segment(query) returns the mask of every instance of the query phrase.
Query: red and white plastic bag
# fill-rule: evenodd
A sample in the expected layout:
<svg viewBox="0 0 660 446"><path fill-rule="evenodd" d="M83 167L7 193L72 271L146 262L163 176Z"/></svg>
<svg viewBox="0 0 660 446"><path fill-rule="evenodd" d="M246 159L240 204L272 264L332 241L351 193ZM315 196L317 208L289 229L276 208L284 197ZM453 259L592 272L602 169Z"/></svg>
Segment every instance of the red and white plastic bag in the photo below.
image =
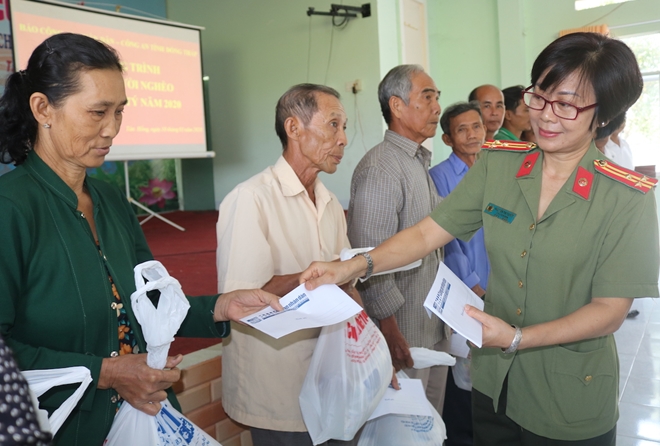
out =
<svg viewBox="0 0 660 446"><path fill-rule="evenodd" d="M376 408L392 378L392 361L386 342L381 332L363 311L344 322L322 328L299 398L303 418L314 445L319 444L331 439L351 440Z"/></svg>

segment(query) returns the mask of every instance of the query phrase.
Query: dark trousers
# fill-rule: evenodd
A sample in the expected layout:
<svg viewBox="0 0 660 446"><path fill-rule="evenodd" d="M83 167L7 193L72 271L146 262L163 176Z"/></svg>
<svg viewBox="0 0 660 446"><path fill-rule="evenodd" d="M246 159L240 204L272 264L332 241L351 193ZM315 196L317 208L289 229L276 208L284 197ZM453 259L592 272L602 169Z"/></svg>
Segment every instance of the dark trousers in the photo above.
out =
<svg viewBox="0 0 660 446"><path fill-rule="evenodd" d="M472 409L472 401L471 392L457 387L453 378L453 372L451 369L448 374L445 395L442 417L446 425L447 439L444 446L473 446Z"/></svg>
<svg viewBox="0 0 660 446"><path fill-rule="evenodd" d="M529 431L524 429L506 416L507 391L508 377L504 382L502 392L499 399L497 412L493 412L493 400L487 396L474 389L472 391L472 406L474 433L474 446L604 446L616 446L616 426L607 433L590 439L574 441L556 440L538 436Z"/></svg>

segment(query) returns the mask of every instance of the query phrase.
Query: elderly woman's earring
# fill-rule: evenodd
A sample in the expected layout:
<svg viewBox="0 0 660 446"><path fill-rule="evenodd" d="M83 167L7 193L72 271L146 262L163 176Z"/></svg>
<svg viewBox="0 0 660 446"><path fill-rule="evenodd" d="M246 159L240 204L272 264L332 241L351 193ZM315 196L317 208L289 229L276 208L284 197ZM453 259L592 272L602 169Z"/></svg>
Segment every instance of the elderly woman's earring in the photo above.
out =
<svg viewBox="0 0 660 446"><path fill-rule="evenodd" d="M43 128L48 129L52 128L51 127L50 124L46 123L44 123L43 126Z"/></svg>

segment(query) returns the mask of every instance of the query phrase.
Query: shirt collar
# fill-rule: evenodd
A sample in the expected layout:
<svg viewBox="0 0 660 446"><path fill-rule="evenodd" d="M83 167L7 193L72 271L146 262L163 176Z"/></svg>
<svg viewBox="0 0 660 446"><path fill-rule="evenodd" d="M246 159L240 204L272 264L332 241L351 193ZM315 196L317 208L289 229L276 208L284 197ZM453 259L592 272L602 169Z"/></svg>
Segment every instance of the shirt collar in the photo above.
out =
<svg viewBox="0 0 660 446"><path fill-rule="evenodd" d="M582 167L591 173L595 173L595 169L593 163L594 160L603 159L604 157L603 153L597 149L593 140L590 146L583 156L578 165L567 181L566 184L573 180L578 167ZM529 152L531 153L537 149L541 154L532 171L528 176L530 177L534 177L542 173L542 168L544 153L539 147Z"/></svg>
<svg viewBox="0 0 660 446"><path fill-rule="evenodd" d="M74 209L77 209L78 199L75 193L33 150L27 153L26 161L22 164L36 180L48 188L64 201L68 205Z"/></svg>
<svg viewBox="0 0 660 446"><path fill-rule="evenodd" d="M431 152L423 146L397 133L390 130L386 130L384 140L396 146L402 150L412 158L416 157L419 154L425 162L430 162L431 156Z"/></svg>
<svg viewBox="0 0 660 446"><path fill-rule="evenodd" d="M521 140L517 137L509 130L504 127L501 127L495 136L495 139L502 140L506 140L519 141Z"/></svg>
<svg viewBox="0 0 660 446"><path fill-rule="evenodd" d="M273 167L273 172L280 184L282 192L284 196L295 196L302 193L306 193L306 191L300 180L293 169L283 156L281 155ZM315 179L314 190L317 203L325 203L329 202L331 198L330 194L318 177Z"/></svg>
<svg viewBox="0 0 660 446"><path fill-rule="evenodd" d="M468 171L469 168L466 163L462 160L452 151L448 159L450 164L456 175L461 175Z"/></svg>

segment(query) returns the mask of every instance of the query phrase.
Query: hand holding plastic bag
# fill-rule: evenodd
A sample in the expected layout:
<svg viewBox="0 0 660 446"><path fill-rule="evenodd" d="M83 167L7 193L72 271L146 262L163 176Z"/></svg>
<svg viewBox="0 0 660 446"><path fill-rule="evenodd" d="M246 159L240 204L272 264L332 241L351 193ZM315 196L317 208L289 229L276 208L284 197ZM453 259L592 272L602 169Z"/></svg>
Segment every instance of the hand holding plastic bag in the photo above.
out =
<svg viewBox="0 0 660 446"><path fill-rule="evenodd" d="M151 368L162 369L166 365L169 348L172 341L187 313L190 306L177 280L171 277L162 264L156 261L148 261L135 267L136 292L131 295L131 304L136 317L141 326L147 345L147 363ZM162 407L156 416L151 416L124 402L116 415L104 446L124 446L129 445L152 446L186 445L199 446L222 446L177 411L166 400L161 403ZM160 290L160 297L156 308L148 297L147 291Z"/></svg>

